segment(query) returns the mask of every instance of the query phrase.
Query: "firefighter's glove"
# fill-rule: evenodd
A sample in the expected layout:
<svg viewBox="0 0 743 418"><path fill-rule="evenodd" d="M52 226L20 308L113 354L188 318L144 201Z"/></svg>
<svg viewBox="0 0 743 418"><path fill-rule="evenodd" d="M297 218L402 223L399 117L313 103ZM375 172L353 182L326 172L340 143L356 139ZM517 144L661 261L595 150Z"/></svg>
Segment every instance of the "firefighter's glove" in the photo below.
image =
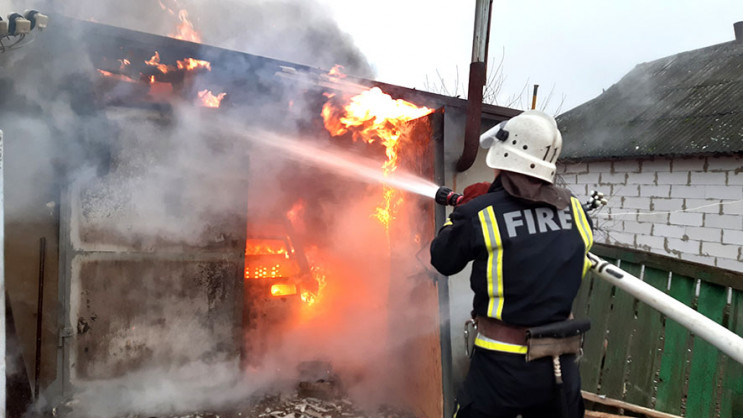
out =
<svg viewBox="0 0 743 418"><path fill-rule="evenodd" d="M487 193L491 185L490 183L486 182L480 182L468 186L464 189L463 193L463 197L459 204L463 204L477 197Z"/></svg>

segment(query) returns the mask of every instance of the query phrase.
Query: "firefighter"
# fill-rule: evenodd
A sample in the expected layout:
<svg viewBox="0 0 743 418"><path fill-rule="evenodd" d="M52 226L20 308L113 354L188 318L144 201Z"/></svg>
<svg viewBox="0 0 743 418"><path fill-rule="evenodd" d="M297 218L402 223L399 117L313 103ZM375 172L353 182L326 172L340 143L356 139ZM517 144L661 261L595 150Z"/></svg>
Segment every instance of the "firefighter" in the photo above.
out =
<svg viewBox="0 0 743 418"><path fill-rule="evenodd" d="M590 265L586 255L593 243L592 224L578 201L568 190L554 185L555 163L560 153L562 139L554 118L540 111L530 110L502 123L480 136L481 147L489 149L485 163L495 171L495 179L491 184L479 183L466 188L462 200L455 208L431 244L431 263L441 274L450 275L460 272L472 260L470 285L474 293L472 317L478 326L469 371L457 396L456 418L487 417L582 417L584 412L576 354L560 355L527 360L528 328L554 324L559 328L570 321L573 300ZM561 369L562 397L556 395L555 366Z"/></svg>

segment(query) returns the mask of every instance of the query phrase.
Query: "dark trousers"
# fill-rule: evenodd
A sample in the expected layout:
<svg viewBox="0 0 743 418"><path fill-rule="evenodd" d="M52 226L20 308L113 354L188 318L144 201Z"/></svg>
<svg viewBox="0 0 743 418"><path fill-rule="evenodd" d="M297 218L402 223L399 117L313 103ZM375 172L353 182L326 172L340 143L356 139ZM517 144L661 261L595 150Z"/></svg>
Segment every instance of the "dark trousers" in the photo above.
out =
<svg viewBox="0 0 743 418"><path fill-rule="evenodd" d="M458 410L455 418L514 418L520 415L524 418L560 418L560 407L551 358L543 358L527 363L524 355L487 350L476 347L471 361L470 368L462 388L458 394ZM564 383L563 388L569 418L582 418L584 414L584 406L580 391L580 378L578 366L573 355L561 356L561 365Z"/></svg>

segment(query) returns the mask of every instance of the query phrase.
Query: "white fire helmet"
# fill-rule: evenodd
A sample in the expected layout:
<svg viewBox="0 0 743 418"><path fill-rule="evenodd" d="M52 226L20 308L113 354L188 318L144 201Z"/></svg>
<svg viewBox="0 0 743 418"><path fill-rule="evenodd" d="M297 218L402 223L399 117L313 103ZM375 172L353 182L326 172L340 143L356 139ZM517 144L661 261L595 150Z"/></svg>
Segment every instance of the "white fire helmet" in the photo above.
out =
<svg viewBox="0 0 743 418"><path fill-rule="evenodd" d="M559 156L562 145L562 138L554 118L546 113L535 110L528 110L490 129L480 136L480 147L489 148L485 163L490 167L519 173L553 183L556 169L555 162Z"/></svg>

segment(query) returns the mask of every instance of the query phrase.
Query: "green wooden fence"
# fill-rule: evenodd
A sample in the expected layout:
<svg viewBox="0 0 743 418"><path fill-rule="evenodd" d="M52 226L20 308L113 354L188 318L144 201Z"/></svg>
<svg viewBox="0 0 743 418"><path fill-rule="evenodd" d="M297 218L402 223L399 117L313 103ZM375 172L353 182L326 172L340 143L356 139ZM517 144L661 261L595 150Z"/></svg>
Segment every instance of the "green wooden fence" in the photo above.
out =
<svg viewBox="0 0 743 418"><path fill-rule="evenodd" d="M591 318L592 326L585 338L581 370L583 390L660 411L695 418L720 417L726 418L743 417L743 365L729 358L707 342L690 334L688 330L620 289L589 273L584 280L574 306L575 318ZM743 274L681 261L677 259L621 248L596 244L592 252L663 291L738 334L743 336Z"/></svg>

